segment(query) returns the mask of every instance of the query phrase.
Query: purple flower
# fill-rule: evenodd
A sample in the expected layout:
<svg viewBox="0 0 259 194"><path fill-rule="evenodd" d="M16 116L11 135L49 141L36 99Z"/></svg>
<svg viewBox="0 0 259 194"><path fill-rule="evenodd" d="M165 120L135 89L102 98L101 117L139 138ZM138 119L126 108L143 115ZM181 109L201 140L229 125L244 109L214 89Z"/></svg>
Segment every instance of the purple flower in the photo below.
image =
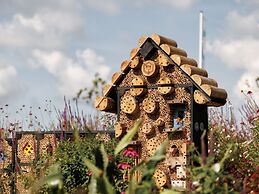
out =
<svg viewBox="0 0 259 194"><path fill-rule="evenodd" d="M123 154L124 156L131 157L139 157L139 154L132 148L130 147L124 151Z"/></svg>
<svg viewBox="0 0 259 194"><path fill-rule="evenodd" d="M131 168L131 165L127 164L129 163L123 162L121 163L120 163L116 166L120 169L125 170Z"/></svg>

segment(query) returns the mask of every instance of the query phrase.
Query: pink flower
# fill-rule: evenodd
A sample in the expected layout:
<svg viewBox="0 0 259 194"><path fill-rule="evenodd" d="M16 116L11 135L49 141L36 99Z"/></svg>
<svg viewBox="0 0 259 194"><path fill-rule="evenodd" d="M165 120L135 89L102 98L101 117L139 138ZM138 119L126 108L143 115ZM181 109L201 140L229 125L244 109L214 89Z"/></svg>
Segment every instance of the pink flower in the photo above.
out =
<svg viewBox="0 0 259 194"><path fill-rule="evenodd" d="M139 154L132 148L130 147L124 151L123 154L124 156L131 157L139 157Z"/></svg>
<svg viewBox="0 0 259 194"><path fill-rule="evenodd" d="M90 170L88 173L87 171L87 176L92 176L92 172Z"/></svg>
<svg viewBox="0 0 259 194"><path fill-rule="evenodd" d="M131 168L131 165L127 164L129 163L123 162L121 163L120 163L116 166L120 169L125 170Z"/></svg>

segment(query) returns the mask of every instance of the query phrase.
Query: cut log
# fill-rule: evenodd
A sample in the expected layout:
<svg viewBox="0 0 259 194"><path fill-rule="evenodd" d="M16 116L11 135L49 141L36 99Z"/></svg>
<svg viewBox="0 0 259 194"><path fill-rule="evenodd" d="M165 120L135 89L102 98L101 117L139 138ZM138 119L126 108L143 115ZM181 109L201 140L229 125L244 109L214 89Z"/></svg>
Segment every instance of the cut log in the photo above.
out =
<svg viewBox="0 0 259 194"><path fill-rule="evenodd" d="M165 124L164 120L161 118L160 118L156 120L155 123L158 127L163 127Z"/></svg>
<svg viewBox="0 0 259 194"><path fill-rule="evenodd" d="M140 68L143 62L141 58L137 56L135 56L131 61L130 65L129 66L134 69Z"/></svg>
<svg viewBox="0 0 259 194"><path fill-rule="evenodd" d="M115 72L112 77L112 84L115 85L117 84L120 79L120 78L124 75L120 73L122 72Z"/></svg>
<svg viewBox="0 0 259 194"><path fill-rule="evenodd" d="M193 66L187 65L183 65L179 67L181 68L181 69L190 76L195 74L200 75L206 77L208 76L208 74L206 70L204 69Z"/></svg>
<svg viewBox="0 0 259 194"><path fill-rule="evenodd" d="M188 58L183 56L175 55L176 54L170 56L170 57L174 62L180 66L184 64L189 64L187 65L195 66L197 67L198 65L196 61L197 60L191 59L193 58Z"/></svg>
<svg viewBox="0 0 259 194"><path fill-rule="evenodd" d="M163 44L160 46L169 56L174 54L182 56L187 57L187 55L186 51L182 50L182 49L171 46L167 44Z"/></svg>
<svg viewBox="0 0 259 194"><path fill-rule="evenodd" d="M175 89L171 86L160 86L159 85L158 90L160 93L166 95L164 94L169 94L173 92L174 90ZM161 85L170 84L172 83L170 78L168 77L163 77L159 79L158 84Z"/></svg>
<svg viewBox="0 0 259 194"><path fill-rule="evenodd" d="M121 98L121 109L124 113L131 114L132 114L137 111L138 108L137 103L134 97L132 96L125 96Z"/></svg>
<svg viewBox="0 0 259 194"><path fill-rule="evenodd" d="M201 91L197 90L195 90L194 93L194 99L197 104L207 104L209 101L209 99L205 96L204 95Z"/></svg>
<svg viewBox="0 0 259 194"><path fill-rule="evenodd" d="M157 169L154 174L153 176L156 184L158 188L160 188L166 185L167 181L167 177L166 175L162 170L158 169Z"/></svg>
<svg viewBox="0 0 259 194"><path fill-rule="evenodd" d="M130 53L130 58L131 60L137 55L139 50L141 49L139 48L133 48Z"/></svg>
<svg viewBox="0 0 259 194"><path fill-rule="evenodd" d="M138 46L141 47L144 42L145 42L148 37L149 36L144 35L140 37L138 42Z"/></svg>
<svg viewBox="0 0 259 194"><path fill-rule="evenodd" d="M100 110L101 111L114 111L115 107L115 103L113 99L108 97L104 97L98 96L97 98L96 96L95 105L96 109Z"/></svg>
<svg viewBox="0 0 259 194"><path fill-rule="evenodd" d="M157 107L157 105L156 101L149 97L144 99L142 104L143 108L143 109L145 112L150 114L155 112Z"/></svg>
<svg viewBox="0 0 259 194"><path fill-rule="evenodd" d="M150 135L154 133L155 131L154 125L153 127L151 124L152 123L146 123L144 124L143 124L142 128L141 128L143 133L147 135Z"/></svg>
<svg viewBox="0 0 259 194"><path fill-rule="evenodd" d="M116 122L114 126L115 134L115 138L121 138L126 131L126 126L125 125L118 122Z"/></svg>
<svg viewBox="0 0 259 194"><path fill-rule="evenodd" d="M145 61L142 66L141 69L141 70L143 74L144 75L148 77L155 76L158 72L159 68L154 61L150 60L146 61Z"/></svg>
<svg viewBox="0 0 259 194"><path fill-rule="evenodd" d="M162 36L157 34L153 34L151 37L156 44L160 46L160 45L164 44L168 44L172 46L177 47L177 45L176 41L173 40Z"/></svg>
<svg viewBox="0 0 259 194"><path fill-rule="evenodd" d="M129 70L130 61L129 60L125 60L121 63L120 68L122 73L123 72L127 70L128 68Z"/></svg>
<svg viewBox="0 0 259 194"><path fill-rule="evenodd" d="M213 79L209 78L194 74L194 75L191 76L192 79L200 86L204 84L212 85L213 86L218 87L218 86L217 82Z"/></svg>
<svg viewBox="0 0 259 194"><path fill-rule="evenodd" d="M105 84L103 87L103 94L104 96L108 96L113 87L113 85L111 84Z"/></svg>
<svg viewBox="0 0 259 194"><path fill-rule="evenodd" d="M207 84L203 84L202 86L201 84L201 88L208 94L208 96L221 99L226 99L227 97L227 93L224 89L213 86Z"/></svg>
<svg viewBox="0 0 259 194"><path fill-rule="evenodd" d="M139 96L145 94L147 91L147 89L143 87L146 85L146 84L144 80L145 79L140 78L142 77L136 76L132 79L131 85L132 83L132 86L144 86L140 88L135 87L137 88L134 88L130 89L130 92L132 96Z"/></svg>
<svg viewBox="0 0 259 194"><path fill-rule="evenodd" d="M172 64L168 58L168 57L163 54L159 54L158 59L159 65L164 66L170 66L168 65Z"/></svg>

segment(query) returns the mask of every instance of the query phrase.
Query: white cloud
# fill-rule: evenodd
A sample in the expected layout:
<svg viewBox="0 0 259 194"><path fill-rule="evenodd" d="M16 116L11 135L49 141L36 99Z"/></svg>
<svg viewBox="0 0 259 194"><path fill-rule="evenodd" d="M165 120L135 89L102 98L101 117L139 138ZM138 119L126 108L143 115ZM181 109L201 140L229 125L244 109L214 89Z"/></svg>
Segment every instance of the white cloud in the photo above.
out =
<svg viewBox="0 0 259 194"><path fill-rule="evenodd" d="M60 48L64 46L72 35L82 30L82 21L79 15L67 12L57 11L45 10L35 14L31 17L27 17L22 14L15 14L11 20L0 23L0 45L8 47L14 47L35 48L33 47L42 48Z"/></svg>
<svg viewBox="0 0 259 194"><path fill-rule="evenodd" d="M69 97L73 97L80 89L86 87L91 86L93 78L94 78L94 74L98 72L103 79L107 77L111 69L104 63L104 59L96 54L93 50L89 49L84 50L76 51L76 55L74 59L69 58L59 51L55 51L49 52L41 50L34 50L32 54L33 58L32 58L31 62L33 62L35 66L44 68L57 79L57 86L61 94L65 95Z"/></svg>
<svg viewBox="0 0 259 194"><path fill-rule="evenodd" d="M12 95L16 91L18 84L14 83L18 80L16 79L17 73L16 69L14 66L6 64L7 63L1 60L0 61L0 99L5 98Z"/></svg>

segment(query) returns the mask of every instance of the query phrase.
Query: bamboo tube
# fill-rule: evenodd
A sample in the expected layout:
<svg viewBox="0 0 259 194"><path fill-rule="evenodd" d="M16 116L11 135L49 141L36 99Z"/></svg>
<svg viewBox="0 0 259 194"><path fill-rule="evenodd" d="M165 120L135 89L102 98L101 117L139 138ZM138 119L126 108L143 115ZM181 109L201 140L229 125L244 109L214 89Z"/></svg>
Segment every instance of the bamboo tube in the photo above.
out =
<svg viewBox="0 0 259 194"><path fill-rule="evenodd" d="M113 86L112 84L105 84L103 87L103 96L108 96L108 95L110 92Z"/></svg>
<svg viewBox="0 0 259 194"><path fill-rule="evenodd" d="M121 63L120 68L122 73L123 72L127 70L129 68L130 62L129 60L125 60Z"/></svg>
<svg viewBox="0 0 259 194"><path fill-rule="evenodd" d="M144 42L145 42L148 37L149 36L144 35L140 37L138 42L138 46L141 47Z"/></svg>
<svg viewBox="0 0 259 194"><path fill-rule="evenodd" d="M115 85L116 85L116 84L122 76L121 72L115 72L112 77L112 84Z"/></svg>
<svg viewBox="0 0 259 194"><path fill-rule="evenodd" d="M182 56L187 57L187 55L186 51L182 50L182 49L171 46L167 44L163 44L160 46L168 55L172 55L174 54Z"/></svg>
<svg viewBox="0 0 259 194"><path fill-rule="evenodd" d="M130 89L130 92L132 96L139 96L145 94L147 91L147 89L143 87L144 88L134 88ZM145 80L138 76L135 76L132 80L131 85L134 86L142 86L146 85Z"/></svg>
<svg viewBox="0 0 259 194"><path fill-rule="evenodd" d="M174 90L175 89L171 86L160 86L162 87L158 87L158 90L160 93L165 95L166 94L172 93ZM158 84L170 84L172 83L170 78L168 77L163 77L159 79Z"/></svg>
<svg viewBox="0 0 259 194"><path fill-rule="evenodd" d="M205 104L209 102L209 100L205 97L203 93L198 90L195 90L194 93L194 99L197 104Z"/></svg>
<svg viewBox="0 0 259 194"><path fill-rule="evenodd" d="M129 114L133 114L136 110L137 111L138 106L136 101L134 97L132 96L126 96L122 98L121 101L121 110L125 113Z"/></svg>
<svg viewBox="0 0 259 194"><path fill-rule="evenodd" d="M141 49L139 48L133 48L130 53L130 58L131 60L137 55L139 50Z"/></svg>
<svg viewBox="0 0 259 194"><path fill-rule="evenodd" d="M212 85L213 86L218 87L218 86L217 82L213 79L205 77L195 74L190 77L200 86L204 84Z"/></svg>
<svg viewBox="0 0 259 194"><path fill-rule="evenodd" d="M129 66L134 69L135 69L139 68L142 64L143 61L142 61L140 57L136 56L131 60L131 62Z"/></svg>
<svg viewBox="0 0 259 194"><path fill-rule="evenodd" d="M160 45L164 44L168 44L172 46L177 47L177 45L176 41L173 40L162 36L157 34L153 34L151 37L156 44L160 46Z"/></svg>
<svg viewBox="0 0 259 194"><path fill-rule="evenodd" d="M196 74L206 77L208 76L208 74L206 70L204 69L193 66L187 65L184 65L180 66L181 69L190 76Z"/></svg>
<svg viewBox="0 0 259 194"><path fill-rule="evenodd" d="M115 107L115 103L113 99L108 97L104 97L98 96L97 98L96 96L95 105L96 109L100 110L101 111L110 111L114 109Z"/></svg>
<svg viewBox="0 0 259 194"><path fill-rule="evenodd" d="M151 77L157 74L158 72L159 67L155 64L155 62L151 60L147 60L149 61L145 61L142 66L141 69L141 70L143 74L144 75L148 77Z"/></svg>
<svg viewBox="0 0 259 194"><path fill-rule="evenodd" d="M168 58L168 57L163 54L159 54L158 59L159 65L163 66L167 66L171 64L171 63Z"/></svg>
<svg viewBox="0 0 259 194"><path fill-rule="evenodd" d="M187 65L195 66L197 67L198 65L196 61L197 60L191 59L193 58L188 58L186 57L173 54L173 55L170 56L170 57L174 62L180 66L184 64L189 64Z"/></svg>
<svg viewBox="0 0 259 194"><path fill-rule="evenodd" d="M201 84L201 88L211 97L222 99L226 99L227 97L227 93L224 89L213 86L207 84L203 84L202 86Z"/></svg>

